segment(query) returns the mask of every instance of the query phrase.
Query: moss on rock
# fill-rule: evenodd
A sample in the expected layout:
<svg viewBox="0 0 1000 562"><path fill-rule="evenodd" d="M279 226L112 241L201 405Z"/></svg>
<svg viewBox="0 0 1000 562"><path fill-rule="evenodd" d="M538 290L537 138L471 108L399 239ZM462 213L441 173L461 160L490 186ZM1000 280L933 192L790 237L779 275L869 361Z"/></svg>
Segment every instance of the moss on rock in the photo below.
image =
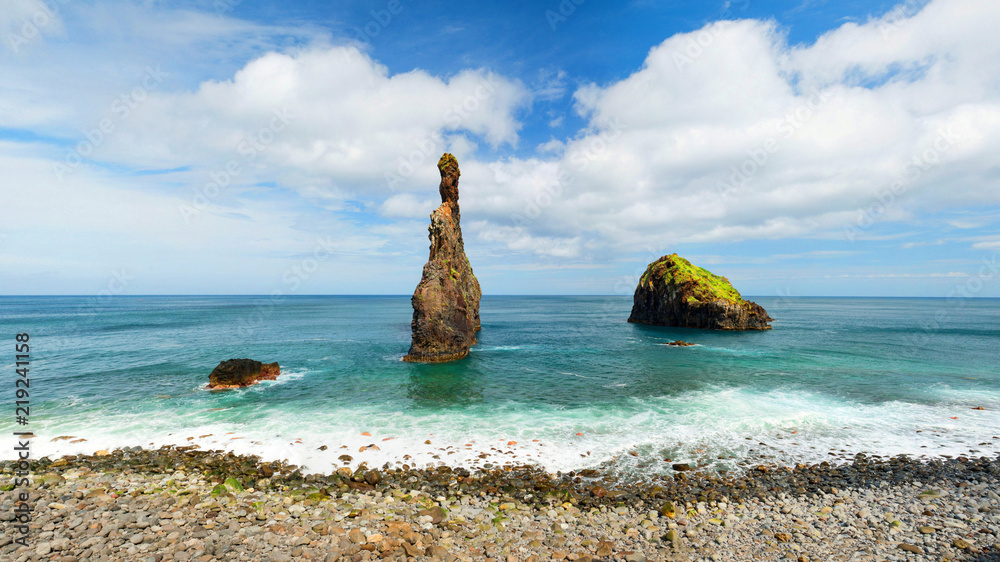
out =
<svg viewBox="0 0 1000 562"><path fill-rule="evenodd" d="M755 303L745 300L727 279L695 265L675 253L661 258L651 263L641 277L634 296L634 303L629 322L669 326L729 330L768 330L771 319L764 309Z"/></svg>

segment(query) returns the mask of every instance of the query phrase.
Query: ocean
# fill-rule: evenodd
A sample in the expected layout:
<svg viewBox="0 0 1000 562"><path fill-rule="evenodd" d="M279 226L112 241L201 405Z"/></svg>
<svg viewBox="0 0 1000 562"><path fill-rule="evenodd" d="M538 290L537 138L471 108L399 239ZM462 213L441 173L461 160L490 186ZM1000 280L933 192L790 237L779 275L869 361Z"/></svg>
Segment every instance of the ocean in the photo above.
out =
<svg viewBox="0 0 1000 562"><path fill-rule="evenodd" d="M301 296L280 298L244 296L148 296L144 297L0 297L0 324L9 344L0 362L5 366L9 412L0 419L0 429L8 435L25 428L14 423L15 333L30 333L30 430L36 434L33 457L88 453L126 446L192 445L290 461L308 472L327 472L346 462L379 466L538 464L553 472L597 468L632 477L669 473L674 462L729 472L762 463L844 462L857 453L922 457L998 454L1000 445L1000 299L755 298L776 320L772 331L730 333L628 324L631 297L484 296L481 306L482 332L468 359L436 366L401 362L411 340L409 296ZM209 373L221 360L244 357L281 364L281 376L248 389L205 391ZM687 348L662 345L680 339L696 345ZM3 448L3 458L14 458L13 446Z"/></svg>

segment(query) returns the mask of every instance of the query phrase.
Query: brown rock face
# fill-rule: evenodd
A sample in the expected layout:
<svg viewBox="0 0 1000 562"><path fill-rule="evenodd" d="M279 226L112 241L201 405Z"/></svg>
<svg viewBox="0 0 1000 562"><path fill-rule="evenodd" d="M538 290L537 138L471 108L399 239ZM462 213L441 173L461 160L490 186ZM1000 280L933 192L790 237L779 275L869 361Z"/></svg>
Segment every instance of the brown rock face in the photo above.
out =
<svg viewBox="0 0 1000 562"><path fill-rule="evenodd" d="M250 359L230 359L219 364L211 373L208 389L226 389L250 386L262 380L276 380L280 373L279 363L264 364Z"/></svg>
<svg viewBox="0 0 1000 562"><path fill-rule="evenodd" d="M482 291L465 254L460 224L460 214L458 200L458 185L460 172L457 161L452 155L445 153L437 164L441 175L440 192L443 204L432 213L429 229L430 249L429 261L424 265L422 278L411 300L414 311L412 322L412 345L404 360L414 362L444 362L464 358L468 353L470 347L476 343L476 333L480 328L479 305Z"/></svg>
<svg viewBox="0 0 1000 562"><path fill-rule="evenodd" d="M746 330L769 330L772 319L761 305L743 299L729 281L691 263L676 254L662 257L648 266L639 283L634 294L634 304L628 322L665 326L739 331Z"/></svg>

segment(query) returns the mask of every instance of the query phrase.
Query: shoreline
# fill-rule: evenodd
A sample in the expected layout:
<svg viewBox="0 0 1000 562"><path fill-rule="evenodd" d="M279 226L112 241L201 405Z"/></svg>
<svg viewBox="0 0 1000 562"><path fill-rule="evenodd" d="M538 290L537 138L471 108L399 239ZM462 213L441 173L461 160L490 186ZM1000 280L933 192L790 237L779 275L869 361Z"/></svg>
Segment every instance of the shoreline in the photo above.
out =
<svg viewBox="0 0 1000 562"><path fill-rule="evenodd" d="M712 436L667 436L662 429L656 435L638 440L570 424L561 433L512 430L472 435L465 431L449 432L440 427L418 432L352 424L321 436L307 430L265 427L248 430L227 422L161 430L137 437L138 428L130 426L126 436L84 428L78 433L66 428L41 427L32 446L33 457L85 455L94 451L136 446L148 449L194 446L203 450L218 450L270 460L281 459L315 471L333 471L345 464L355 467L364 462L373 467L388 462L395 467L446 465L474 470L512 464L532 464L551 471L594 469L639 478L673 474L671 464L685 463L703 470L739 472L760 464L835 463L852 462L857 454L871 457L904 455L927 461L961 457L1000 455L1000 438L992 427L978 427L976 434L955 435L955 429L929 423L909 427L897 434L898 442L886 443L880 438L865 445L856 438L831 441L791 423L765 429L755 428L732 431L724 443L713 442ZM0 455L0 460L16 459L16 450ZM992 415L992 410L974 413ZM352 459L343 464L344 454Z"/></svg>
<svg viewBox="0 0 1000 562"><path fill-rule="evenodd" d="M36 506L29 548L13 544L10 532L1 540L0 553L5 559L188 559L183 551L200 560L301 559L338 560L395 559L482 560L643 560L872 559L1000 560L1000 456L922 461L905 457L881 458L860 454L851 463L786 466L762 464L739 474L717 474L684 470L668 476L632 481L595 470L553 473L531 466L504 466L491 469L362 467L325 474L303 474L293 465L189 447L163 447L157 450L133 449L34 461L30 503ZM14 506L13 495L5 492L1 514L8 522ZM1 461L4 480L13 475L12 461Z"/></svg>

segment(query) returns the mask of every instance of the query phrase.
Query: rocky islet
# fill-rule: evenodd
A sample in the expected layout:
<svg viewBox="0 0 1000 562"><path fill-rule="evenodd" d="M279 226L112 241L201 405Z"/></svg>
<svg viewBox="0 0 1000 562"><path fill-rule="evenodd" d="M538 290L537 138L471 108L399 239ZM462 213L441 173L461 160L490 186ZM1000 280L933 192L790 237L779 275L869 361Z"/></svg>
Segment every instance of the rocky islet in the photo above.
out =
<svg viewBox="0 0 1000 562"><path fill-rule="evenodd" d="M695 266L675 253L660 258L649 265L641 277L634 293L632 311L627 321L633 323L677 327L735 331L771 329L770 323L772 319L762 307L755 303L745 300L725 277L718 276L700 267Z"/></svg>
<svg viewBox="0 0 1000 562"><path fill-rule="evenodd" d="M207 389L214 390L221 390L251 386L263 380L276 380L280 374L280 365L276 362L267 364L251 359L230 359L221 362L210 374Z"/></svg>
<svg viewBox="0 0 1000 562"><path fill-rule="evenodd" d="M411 324L412 342L404 361L438 363L460 359L468 355L470 347L476 343L476 334L480 327L479 306L482 292L465 252L460 222L459 193L458 186L461 173L457 161L453 155L445 153L437 163L441 178L439 189L442 203L430 216L429 236L430 242L429 258L423 268L422 277L412 296L413 316Z"/></svg>

